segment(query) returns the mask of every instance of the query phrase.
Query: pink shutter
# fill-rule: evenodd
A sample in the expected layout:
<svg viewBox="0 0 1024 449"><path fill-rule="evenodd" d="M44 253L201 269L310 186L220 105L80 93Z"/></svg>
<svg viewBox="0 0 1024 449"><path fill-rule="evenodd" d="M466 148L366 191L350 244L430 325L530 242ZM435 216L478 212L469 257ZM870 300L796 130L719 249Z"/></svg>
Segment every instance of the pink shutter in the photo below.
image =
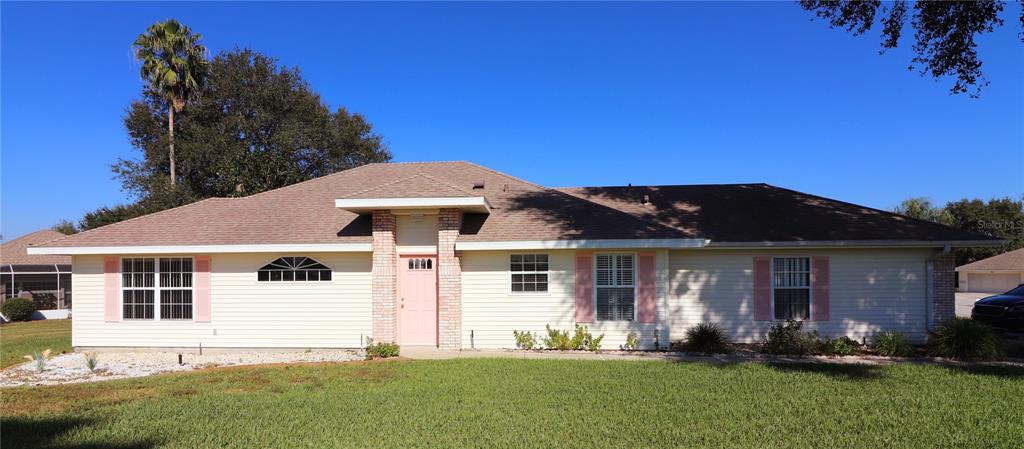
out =
<svg viewBox="0 0 1024 449"><path fill-rule="evenodd" d="M576 274L575 278L576 308L576 321L580 323L593 323L595 314L594 312L593 277L593 254L588 252L584 253L576 253Z"/></svg>
<svg viewBox="0 0 1024 449"><path fill-rule="evenodd" d="M656 286L655 253L639 253L637 263L637 294L638 298L637 305L637 318L640 323L652 323L656 322Z"/></svg>
<svg viewBox="0 0 1024 449"><path fill-rule="evenodd" d="M772 283L771 274L771 257L754 257L753 261L754 281L754 320L771 320L771 287Z"/></svg>
<svg viewBox="0 0 1024 449"><path fill-rule="evenodd" d="M108 256L104 258L104 322L118 322L120 319L120 312L119 308L120 300L120 286L121 282L120 275L120 262L118 257L114 256Z"/></svg>
<svg viewBox="0 0 1024 449"><path fill-rule="evenodd" d="M811 306L812 314L811 319L817 321L826 321L830 319L830 277L829 260L828 256L812 257L811 275L812 297L812 302Z"/></svg>
<svg viewBox="0 0 1024 449"><path fill-rule="evenodd" d="M194 322L211 322L211 260L210 256L195 256L194 275Z"/></svg>

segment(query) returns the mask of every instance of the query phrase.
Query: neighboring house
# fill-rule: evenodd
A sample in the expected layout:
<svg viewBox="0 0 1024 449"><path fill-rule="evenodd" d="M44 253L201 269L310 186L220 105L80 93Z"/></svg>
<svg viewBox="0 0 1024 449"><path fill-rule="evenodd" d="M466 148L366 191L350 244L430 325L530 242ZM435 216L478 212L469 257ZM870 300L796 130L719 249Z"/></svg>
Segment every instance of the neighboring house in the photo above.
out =
<svg viewBox="0 0 1024 449"><path fill-rule="evenodd" d="M959 291L964 292L991 293L1002 293L1024 283L1024 247L995 256L970 263L956 268L959 275Z"/></svg>
<svg viewBox="0 0 1024 449"><path fill-rule="evenodd" d="M47 229L34 232L3 243L0 247L0 283L3 289L3 300L16 296L32 297L38 312L32 317L36 319L53 318L67 318L71 305L72 282L71 257L66 255L27 255L27 248L32 245L39 245L66 236L54 230Z"/></svg>
<svg viewBox="0 0 1024 449"><path fill-rule="evenodd" d="M1000 245L999 239L765 184L624 187L547 188L467 162L372 164L247 197L210 199L80 233L30 249L30 253L72 255L75 293L74 347L359 347L371 336L374 340L457 349L514 347L513 330L543 332L546 326L569 330L578 322L605 336L604 348L617 348L635 331L646 348L681 338L687 328L701 322L719 322L738 342L761 340L772 323L789 318L804 320L808 329L862 339L882 330L897 330L920 342L934 323L954 316L953 247Z"/></svg>

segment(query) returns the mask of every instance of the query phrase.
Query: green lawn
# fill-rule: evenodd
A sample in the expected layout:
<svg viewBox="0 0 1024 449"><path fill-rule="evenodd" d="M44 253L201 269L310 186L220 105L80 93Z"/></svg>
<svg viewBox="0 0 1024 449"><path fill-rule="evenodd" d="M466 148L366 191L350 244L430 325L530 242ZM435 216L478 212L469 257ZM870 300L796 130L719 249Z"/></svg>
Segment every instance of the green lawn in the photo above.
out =
<svg viewBox="0 0 1024 449"><path fill-rule="evenodd" d="M54 354L71 351L71 319L62 319L60 320L47 320L7 323L0 326L0 368L3 368L25 362L22 356L30 354L34 351L42 351L50 348Z"/></svg>
<svg viewBox="0 0 1024 449"><path fill-rule="evenodd" d="M965 369L930 365L865 366L736 364L729 365L665 362L492 359L461 359L442 361L402 361L219 369L112 382L4 390L0 398L3 447L76 448L180 447L184 448L445 447L571 447L602 448L717 446L744 447L1018 447L1024 439L1024 368Z"/></svg>

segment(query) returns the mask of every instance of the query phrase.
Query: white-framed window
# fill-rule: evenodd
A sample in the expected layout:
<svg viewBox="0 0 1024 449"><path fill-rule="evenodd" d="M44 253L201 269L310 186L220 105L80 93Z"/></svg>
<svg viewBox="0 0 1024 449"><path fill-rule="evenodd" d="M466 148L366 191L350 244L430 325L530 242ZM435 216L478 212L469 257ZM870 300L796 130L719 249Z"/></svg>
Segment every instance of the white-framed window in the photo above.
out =
<svg viewBox="0 0 1024 449"><path fill-rule="evenodd" d="M549 258L547 254L512 254L510 257L510 270L511 274L510 281L510 288L513 293L536 292L548 292L549 270Z"/></svg>
<svg viewBox="0 0 1024 449"><path fill-rule="evenodd" d="M811 259L807 257L774 257L773 262L772 276L773 282L772 290L773 298L774 319L784 320L788 319L807 320L810 316L811 282Z"/></svg>
<svg viewBox="0 0 1024 449"><path fill-rule="evenodd" d="M122 277L122 317L127 320L189 320L193 318L193 260L188 257L172 257L168 258L125 258L121 259Z"/></svg>
<svg viewBox="0 0 1024 449"><path fill-rule="evenodd" d="M600 253L595 256L596 319L602 321L632 321L635 317L635 301L636 297L635 272L635 254Z"/></svg>
<svg viewBox="0 0 1024 449"><path fill-rule="evenodd" d="M332 273L330 268L311 258L297 256L295 257L281 257L260 268L257 273L257 281L262 282L285 282L332 281Z"/></svg>

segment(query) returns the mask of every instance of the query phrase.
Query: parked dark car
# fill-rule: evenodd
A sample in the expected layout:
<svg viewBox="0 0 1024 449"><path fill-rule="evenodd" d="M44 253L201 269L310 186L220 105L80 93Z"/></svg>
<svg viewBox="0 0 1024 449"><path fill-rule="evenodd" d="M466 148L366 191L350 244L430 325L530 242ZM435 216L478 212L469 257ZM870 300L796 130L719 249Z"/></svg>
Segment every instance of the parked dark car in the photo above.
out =
<svg viewBox="0 0 1024 449"><path fill-rule="evenodd" d="M996 327L1019 330L1024 328L1024 283L1003 294L980 299L975 302L972 311L972 319L986 323Z"/></svg>

